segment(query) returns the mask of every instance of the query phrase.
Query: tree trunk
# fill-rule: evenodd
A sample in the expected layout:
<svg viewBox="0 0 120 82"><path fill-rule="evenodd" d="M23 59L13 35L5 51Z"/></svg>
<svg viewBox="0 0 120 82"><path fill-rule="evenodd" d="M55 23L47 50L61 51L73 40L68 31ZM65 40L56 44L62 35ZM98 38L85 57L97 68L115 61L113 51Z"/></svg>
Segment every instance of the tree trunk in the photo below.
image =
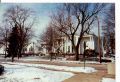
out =
<svg viewBox="0 0 120 82"><path fill-rule="evenodd" d="M52 61L52 57L53 57L52 53L50 53L50 61Z"/></svg>
<svg viewBox="0 0 120 82"><path fill-rule="evenodd" d="M79 47L75 46L74 45L75 56L75 60L78 61L79 59Z"/></svg>
<svg viewBox="0 0 120 82"><path fill-rule="evenodd" d="M17 55L17 56L19 60L20 54L20 49L19 47Z"/></svg>
<svg viewBox="0 0 120 82"><path fill-rule="evenodd" d="M22 45L22 43L19 47L18 54L18 60L22 55L22 47L23 49Z"/></svg>
<svg viewBox="0 0 120 82"><path fill-rule="evenodd" d="M74 38L73 36L71 41L73 46L73 47L75 55L75 60L78 61L79 59L79 46L75 46L74 39Z"/></svg>
<svg viewBox="0 0 120 82"><path fill-rule="evenodd" d="M75 56L76 54L75 60L78 61L79 59L79 49L76 49L75 52Z"/></svg>
<svg viewBox="0 0 120 82"><path fill-rule="evenodd" d="M12 55L12 62L14 62L14 55Z"/></svg>
<svg viewBox="0 0 120 82"><path fill-rule="evenodd" d="M18 54L18 59L21 57L22 53L21 54L22 49L20 47Z"/></svg>

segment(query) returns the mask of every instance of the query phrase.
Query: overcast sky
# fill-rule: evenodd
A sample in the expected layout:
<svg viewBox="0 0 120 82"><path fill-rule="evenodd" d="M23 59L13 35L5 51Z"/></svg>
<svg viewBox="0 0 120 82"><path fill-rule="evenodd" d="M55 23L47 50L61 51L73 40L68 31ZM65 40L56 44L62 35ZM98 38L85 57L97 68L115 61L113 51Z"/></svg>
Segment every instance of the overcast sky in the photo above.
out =
<svg viewBox="0 0 120 82"><path fill-rule="evenodd" d="M25 7L30 8L36 12L37 19L37 23L35 24L33 28L34 28L35 34L38 38L38 34L39 35L43 32L44 32L45 29L50 21L50 17L51 13L57 11L55 10L56 8L59 4L52 3L54 4L50 3L49 4L45 3L29 3L25 4L27 3L23 4L24 3L20 4L7 4L9 3L4 4L6 3L2 4L4 3L0 4L0 24L2 22L2 18L4 17L2 17L6 9L13 5L21 5ZM97 26L95 26L93 30L93 31L97 36ZM102 26L101 19L100 21L100 26Z"/></svg>

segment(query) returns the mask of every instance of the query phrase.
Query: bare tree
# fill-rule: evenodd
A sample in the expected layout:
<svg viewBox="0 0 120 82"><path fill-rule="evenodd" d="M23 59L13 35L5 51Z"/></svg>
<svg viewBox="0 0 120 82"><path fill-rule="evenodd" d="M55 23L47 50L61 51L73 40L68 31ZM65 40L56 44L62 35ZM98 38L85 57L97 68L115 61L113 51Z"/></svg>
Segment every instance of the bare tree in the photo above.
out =
<svg viewBox="0 0 120 82"><path fill-rule="evenodd" d="M35 16L33 11L30 10L32 9L26 8L25 8L21 6L15 5L17 6L12 6L7 9L4 15L4 21L8 27L12 28L11 29L16 25L17 25L19 29L19 33L21 38L19 40L21 41L17 44L19 44L19 50L18 59L21 55L24 47L31 37L32 32L31 34L31 27L32 29L34 22L35 24Z"/></svg>
<svg viewBox="0 0 120 82"><path fill-rule="evenodd" d="M48 51L52 52L50 51L54 52L54 49L57 48L56 42L57 42L59 38L60 40L60 33L54 28L50 25L49 24L45 31L40 37L41 42L46 42Z"/></svg>
<svg viewBox="0 0 120 82"><path fill-rule="evenodd" d="M96 15L98 15L103 8L104 8L104 4L90 3L79 3L75 4L71 3L66 3L68 4L64 4L60 9L59 7L57 13L55 12L51 18L52 18L52 25L58 29L59 31L63 33L68 37L72 44L73 48L75 52L76 58L74 59L79 60L79 47L82 39L85 34L90 32L91 28L91 26L93 23L95 19ZM76 45L74 39L74 38L76 34L80 36L79 37Z"/></svg>
<svg viewBox="0 0 120 82"><path fill-rule="evenodd" d="M61 39L60 31L59 33L55 28L50 25L52 24L48 25L48 26L45 31L40 37L41 42L45 42L46 44L46 48L48 51L50 58L51 61L54 56L56 58L60 51L61 43L60 45ZM57 54L56 55L56 53L57 53Z"/></svg>
<svg viewBox="0 0 120 82"><path fill-rule="evenodd" d="M115 4L111 4L109 8L106 12L105 14L106 14L103 21L104 24L103 27L104 41L104 46L107 51L107 54L109 54L110 50L113 54L115 50Z"/></svg>

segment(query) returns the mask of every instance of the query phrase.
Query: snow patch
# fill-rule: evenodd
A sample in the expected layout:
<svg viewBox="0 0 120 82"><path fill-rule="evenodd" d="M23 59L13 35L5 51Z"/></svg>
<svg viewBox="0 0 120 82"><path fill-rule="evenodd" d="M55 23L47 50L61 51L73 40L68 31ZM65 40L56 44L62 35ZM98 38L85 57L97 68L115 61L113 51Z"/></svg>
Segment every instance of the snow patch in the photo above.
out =
<svg viewBox="0 0 120 82"><path fill-rule="evenodd" d="M102 78L102 82L115 82L115 79L109 78Z"/></svg>
<svg viewBox="0 0 120 82"><path fill-rule="evenodd" d="M26 66L17 65L3 64L1 65L5 66L5 74L1 77L4 79L0 79L0 82L60 82L68 78L69 78L74 75L73 73L63 72L56 71L46 70L38 68Z"/></svg>
<svg viewBox="0 0 120 82"><path fill-rule="evenodd" d="M15 63L10 62L6 62L4 63L12 64L16 64L24 66L28 66L39 67L49 69L62 70L66 71L79 72L90 73L98 71L94 68L90 67L84 67L86 68L82 67L75 67L61 66L54 65L40 64L35 64L21 63L17 63L13 62Z"/></svg>

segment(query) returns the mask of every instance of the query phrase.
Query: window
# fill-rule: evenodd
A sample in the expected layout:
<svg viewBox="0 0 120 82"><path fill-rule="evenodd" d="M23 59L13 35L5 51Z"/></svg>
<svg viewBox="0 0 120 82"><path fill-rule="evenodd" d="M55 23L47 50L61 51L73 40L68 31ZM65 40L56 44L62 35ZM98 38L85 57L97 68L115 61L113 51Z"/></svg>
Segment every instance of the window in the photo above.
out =
<svg viewBox="0 0 120 82"><path fill-rule="evenodd" d="M68 53L70 53L70 46L68 46Z"/></svg>
<svg viewBox="0 0 120 82"><path fill-rule="evenodd" d="M63 52L65 52L64 46L63 48Z"/></svg>
<svg viewBox="0 0 120 82"><path fill-rule="evenodd" d="M31 46L29 49L29 51L33 51L33 47Z"/></svg>

